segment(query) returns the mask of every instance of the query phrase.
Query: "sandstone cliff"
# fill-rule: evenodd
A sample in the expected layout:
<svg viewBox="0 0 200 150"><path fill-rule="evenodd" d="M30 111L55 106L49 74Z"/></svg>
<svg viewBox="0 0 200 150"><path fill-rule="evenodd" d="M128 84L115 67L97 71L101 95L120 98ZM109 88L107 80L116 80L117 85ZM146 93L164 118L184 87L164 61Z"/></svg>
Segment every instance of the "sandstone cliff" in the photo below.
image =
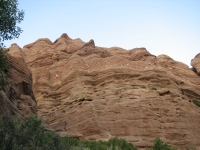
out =
<svg viewBox="0 0 200 150"><path fill-rule="evenodd" d="M130 50L126 50L116 47L109 48L97 47L92 39L86 43L79 39L70 39L67 34L64 34L54 42L46 38L38 40L21 48L16 45L11 45L9 54L25 62L31 70L33 77L33 91L36 98L38 110L38 115L42 117L44 122L49 128L62 134L86 140L106 140L114 136L122 137L139 147L151 147L156 136L160 136L165 141L176 147L196 147L200 146L200 108L192 103L192 99L200 99L200 76L186 65L180 62L175 61L166 55L155 56L150 53L144 48L137 48ZM194 64L199 66L199 61L195 61Z"/></svg>
<svg viewBox="0 0 200 150"><path fill-rule="evenodd" d="M7 55L7 62L9 66L9 68L7 74L8 78L6 83L0 91L0 114L12 115L13 116L19 118L24 118L37 115L37 108L35 99L32 90L32 78L30 70L28 68L25 63L9 55Z"/></svg>

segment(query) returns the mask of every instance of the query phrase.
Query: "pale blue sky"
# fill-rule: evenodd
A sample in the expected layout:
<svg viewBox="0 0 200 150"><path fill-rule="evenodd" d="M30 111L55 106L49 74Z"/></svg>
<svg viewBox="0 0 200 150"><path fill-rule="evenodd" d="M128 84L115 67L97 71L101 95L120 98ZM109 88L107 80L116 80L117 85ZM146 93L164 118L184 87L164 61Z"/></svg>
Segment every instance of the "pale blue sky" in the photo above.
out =
<svg viewBox="0 0 200 150"><path fill-rule="evenodd" d="M52 41L55 41L63 33L67 33L72 39L79 38L86 42L93 38L96 45L103 47L110 47L117 46L126 49L130 49L138 47L144 47L151 53L155 55L165 54L178 61L184 62L185 64L189 65L191 60L196 54L200 52L200 0L31 0L19 0L19 8L25 10L25 17L23 22L19 26L25 31L20 35L19 39L15 39L10 41L6 41L5 44L8 48L13 43L17 43L20 47L33 42L40 38L48 38Z"/></svg>

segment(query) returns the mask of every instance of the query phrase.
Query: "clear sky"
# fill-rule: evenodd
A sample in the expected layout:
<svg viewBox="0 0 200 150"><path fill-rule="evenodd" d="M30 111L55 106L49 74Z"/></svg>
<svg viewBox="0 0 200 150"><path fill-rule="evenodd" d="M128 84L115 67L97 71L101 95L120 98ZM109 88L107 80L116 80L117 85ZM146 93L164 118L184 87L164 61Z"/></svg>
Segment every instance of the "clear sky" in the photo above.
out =
<svg viewBox="0 0 200 150"><path fill-rule="evenodd" d="M196 54L200 53L200 0L18 0L19 4L19 8L25 10L25 15L24 20L19 25L23 30L23 32L18 39L3 42L8 47L13 43L17 43L20 47L33 42L40 38L48 38L52 41L55 41L63 33L67 33L72 39L79 38L86 42L92 39L94 39L96 46L107 47L112 47L114 46L121 47L127 50L138 47L144 47L151 53L155 55L166 54L175 60L183 62L188 65L190 65L190 61Z"/></svg>

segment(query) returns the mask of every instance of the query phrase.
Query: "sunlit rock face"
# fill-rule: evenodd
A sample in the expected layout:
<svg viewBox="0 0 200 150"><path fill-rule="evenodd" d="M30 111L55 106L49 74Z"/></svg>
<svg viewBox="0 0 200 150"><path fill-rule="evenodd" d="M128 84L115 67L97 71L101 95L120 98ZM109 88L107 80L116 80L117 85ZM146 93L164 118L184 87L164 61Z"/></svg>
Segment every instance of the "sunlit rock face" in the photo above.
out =
<svg viewBox="0 0 200 150"><path fill-rule="evenodd" d="M86 43L79 39L70 39L67 34L64 34L53 43L48 39L40 39L35 42L18 49L14 45L10 47L10 54L24 61L32 72L33 82L33 91L37 102L38 114L49 129L56 131L61 134L79 138L85 140L107 140L114 136L124 138L138 147L147 147L152 146L155 137L159 136L166 142L175 147L195 147L200 146L200 108L195 105L192 101L194 99L200 99L200 77L191 69L186 65L180 62L175 61L166 55L155 56L150 53L144 48L138 48L127 50L117 47L107 48L95 46L94 39Z"/></svg>

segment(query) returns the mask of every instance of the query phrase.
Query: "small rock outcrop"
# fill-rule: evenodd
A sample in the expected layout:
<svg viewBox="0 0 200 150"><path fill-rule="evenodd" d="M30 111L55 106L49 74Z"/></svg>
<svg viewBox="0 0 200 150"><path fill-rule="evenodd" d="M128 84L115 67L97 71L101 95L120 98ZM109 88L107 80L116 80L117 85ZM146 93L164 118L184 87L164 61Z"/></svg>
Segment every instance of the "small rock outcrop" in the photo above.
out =
<svg viewBox="0 0 200 150"><path fill-rule="evenodd" d="M192 59L191 64L192 67L193 65L193 69L199 76L200 74L200 53L198 54L193 58L195 59Z"/></svg>
<svg viewBox="0 0 200 150"><path fill-rule="evenodd" d="M17 49L12 45L9 52L14 57L22 56L21 58L27 65L32 72L33 82L33 91L37 102L38 114L43 120L47 127L61 134L79 138L85 140L107 140L114 136L124 138L138 147L148 147L152 146L155 137L159 136L171 145L175 147L186 148L191 148L200 146L199 136L200 134L200 108L195 105L192 101L194 98L200 100L200 77L185 64L176 61L165 55L154 56L144 48L139 48L127 50L117 47L106 48L95 46L93 39L87 43L79 39L71 39L65 34L53 42L46 42L47 40L40 40L22 48L17 48L19 52L13 52ZM196 62L196 56L192 63L197 71L199 71Z"/></svg>
<svg viewBox="0 0 200 150"><path fill-rule="evenodd" d="M36 116L37 114L37 107L36 103L35 98L32 91L32 78L30 70L27 68L26 64L19 59L17 59L12 56L8 55L7 56L7 62L9 66L8 72L6 73L8 77L7 81L0 91L0 114L9 115L11 115L18 118L26 118L32 116ZM18 45L12 45L12 46L15 51L16 47L18 50ZM17 57L18 58L18 54Z"/></svg>

